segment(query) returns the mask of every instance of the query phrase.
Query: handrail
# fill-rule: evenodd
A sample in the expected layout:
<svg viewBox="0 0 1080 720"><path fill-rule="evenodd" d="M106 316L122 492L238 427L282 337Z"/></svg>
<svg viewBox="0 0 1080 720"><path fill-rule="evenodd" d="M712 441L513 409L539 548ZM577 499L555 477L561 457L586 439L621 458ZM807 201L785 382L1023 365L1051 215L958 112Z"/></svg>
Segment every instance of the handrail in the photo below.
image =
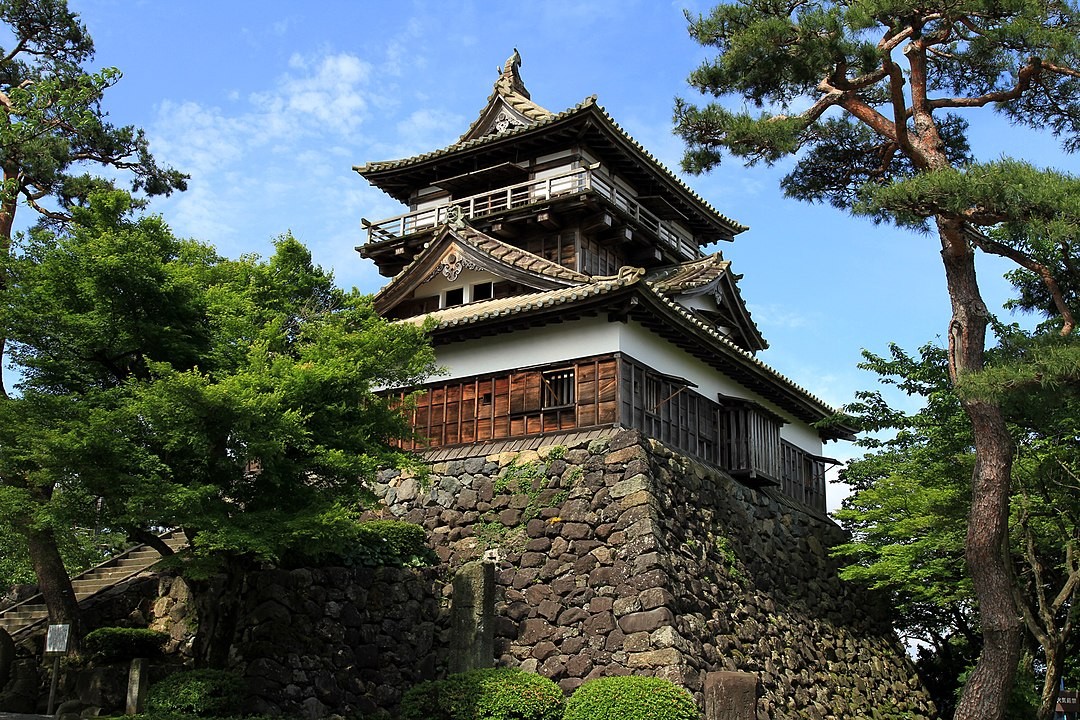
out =
<svg viewBox="0 0 1080 720"><path fill-rule="evenodd" d="M560 175L536 179L453 200L435 207L414 211L376 222L364 221L369 244L402 238L448 222L450 207L461 208L464 219L475 219L503 211L548 201L552 198L592 192L604 198L620 211L654 234L657 239L686 257L697 258L702 256L700 249L692 236L680 227L661 219L644 207L633 197L591 166L572 170Z"/></svg>

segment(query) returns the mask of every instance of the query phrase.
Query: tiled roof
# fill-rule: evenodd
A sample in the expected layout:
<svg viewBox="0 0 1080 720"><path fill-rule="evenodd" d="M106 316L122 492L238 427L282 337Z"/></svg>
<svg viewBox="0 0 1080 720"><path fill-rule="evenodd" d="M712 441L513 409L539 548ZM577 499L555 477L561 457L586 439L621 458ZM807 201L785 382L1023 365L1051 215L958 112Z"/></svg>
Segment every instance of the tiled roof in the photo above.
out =
<svg viewBox="0 0 1080 720"><path fill-rule="evenodd" d="M476 119L459 139L460 144L477 131L493 106L500 100L520 115L531 121L539 121L552 116L551 112L531 101L531 97L522 80L518 69L521 63L520 56L515 48L513 55L506 61L487 103Z"/></svg>
<svg viewBox="0 0 1080 720"><path fill-rule="evenodd" d="M430 318L436 322L435 329L449 329L500 318L508 318L544 308L566 305L611 293L620 289L635 285L643 292L656 299L666 312L693 326L695 331L743 363L755 368L789 391L802 396L827 416L837 411L815 395L771 367L718 332L714 328L678 303L666 297L647 282L639 282L645 276L642 268L623 267L619 275L592 279L591 283L578 286L472 303L443 309L424 315L397 321L421 325Z"/></svg>
<svg viewBox="0 0 1080 720"><path fill-rule="evenodd" d="M630 135L597 103L595 95L588 97L581 103L560 113L553 113L532 102L517 71L520 61L516 49L514 54L506 63L485 108L458 142L445 148L402 159L371 162L353 169L361 174L378 172L406 167L518 135L524 134L585 112L596 112L603 118L616 135L625 141L666 178L687 193L708 212L717 217L735 233L746 231L748 227L722 214L678 177ZM503 131L468 139L486 115L492 103L501 98L517 111L534 122L530 125L514 125Z"/></svg>
<svg viewBox="0 0 1080 720"><path fill-rule="evenodd" d="M431 151L410 157L394 160L370 162L361 166L354 166L354 170L361 174L403 168L429 160L445 156L462 150L485 145L496 139L502 139L529 132L539 127L546 126L565 118L570 117L588 107L595 105L596 96L590 96L586 100L574 107L559 113L550 115L537 121L534 125L523 125L513 126L500 133L482 136L474 139L456 143L441 149Z"/></svg>
<svg viewBox="0 0 1080 720"><path fill-rule="evenodd" d="M644 273L642 269L626 267L616 276L592 278L590 283L576 286L477 302L441 309L428 314L398 321L421 325L430 318L435 320L439 329L462 326L486 320L512 316L547 307L560 306L603 295L637 283Z"/></svg>
<svg viewBox="0 0 1080 720"><path fill-rule="evenodd" d="M459 245L467 245L500 262L528 273L569 283L585 283L591 280L590 276L574 271L559 264L501 241L469 226L457 229L444 224L434 230L425 250L418 254L411 263L398 272L375 296L376 303L398 291L398 286L409 279L423 263L428 262L432 253L442 244L442 240L448 236Z"/></svg>
<svg viewBox="0 0 1080 720"><path fill-rule="evenodd" d="M718 332L709 324L703 321L692 312L678 303L658 293L654 293L655 297L671 311L677 314L693 325L701 332L728 349L738 354L743 360L764 371L770 376L810 400L828 414L836 414L836 409L789 378L771 367Z"/></svg>
<svg viewBox="0 0 1080 720"><path fill-rule="evenodd" d="M528 437L449 446L417 451L429 462L437 462L476 457L487 457L507 452L519 452L527 450L536 450L544 447L559 446L573 447L596 439L611 438L624 430L618 428L607 427L588 430L579 430L567 432L560 432Z"/></svg>
<svg viewBox="0 0 1080 720"><path fill-rule="evenodd" d="M578 282L589 282L591 277L500 240L468 226L464 231L455 232L456 236L473 244L476 248L507 264L529 272L536 273L549 277Z"/></svg>
<svg viewBox="0 0 1080 720"><path fill-rule="evenodd" d="M670 296L685 294L704 288L718 279L731 295L729 299L740 312L733 312L733 319L741 315L746 324L743 329L748 335L748 342L759 344L758 349L766 349L768 345L761 333L743 299L737 281L742 278L732 272L730 261L724 260L722 254L718 252L700 259L689 261L673 266L659 269L648 275L645 280L657 291Z"/></svg>
<svg viewBox="0 0 1080 720"><path fill-rule="evenodd" d="M726 272L730 266L730 262L723 259L722 254L716 253L703 258L681 263L671 267L667 267L649 274L646 279L657 291L665 293L683 293L706 285L714 281Z"/></svg>

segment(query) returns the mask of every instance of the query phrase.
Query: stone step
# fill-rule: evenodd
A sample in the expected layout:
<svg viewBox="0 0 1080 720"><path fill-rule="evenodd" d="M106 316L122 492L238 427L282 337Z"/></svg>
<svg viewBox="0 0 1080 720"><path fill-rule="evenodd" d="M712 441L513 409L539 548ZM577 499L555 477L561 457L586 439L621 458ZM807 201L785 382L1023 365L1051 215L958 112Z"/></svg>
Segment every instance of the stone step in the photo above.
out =
<svg viewBox="0 0 1080 720"><path fill-rule="evenodd" d="M72 581L77 600L81 601L111 587L117 583L158 562L162 557L156 550L148 546L139 546L123 557L104 567L92 569ZM44 604L34 603L21 605L6 611L0 609L0 627L10 632L15 632L48 616ZM175 550L179 550L187 546L187 541L182 532L175 531L162 538L169 547Z"/></svg>

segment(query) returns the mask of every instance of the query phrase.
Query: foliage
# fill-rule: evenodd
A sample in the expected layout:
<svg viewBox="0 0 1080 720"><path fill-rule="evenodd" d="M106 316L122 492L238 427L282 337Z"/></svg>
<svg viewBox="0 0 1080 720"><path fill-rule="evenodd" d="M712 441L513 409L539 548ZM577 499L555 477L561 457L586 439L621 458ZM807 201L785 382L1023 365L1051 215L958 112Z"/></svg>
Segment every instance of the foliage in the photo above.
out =
<svg viewBox="0 0 1080 720"><path fill-rule="evenodd" d="M357 524L356 531L355 546L347 552L346 558L353 564L366 566L415 567L433 564L437 559L426 543L426 533L422 527L414 524L395 520L374 520Z"/></svg>
<svg viewBox="0 0 1080 720"><path fill-rule="evenodd" d="M148 714L186 714L201 717L218 717L242 714L245 687L242 678L235 673L216 669L180 670L153 684L148 691L146 704Z"/></svg>
<svg viewBox="0 0 1080 720"><path fill-rule="evenodd" d="M376 316L367 297L333 288L331 276L312 264L307 250L290 236L279 239L272 259L221 260L208 246L175 239L158 217L135 217L123 195L93 195L89 208L77 210L71 233L34 232L10 264L12 281L6 317L13 357L22 370L21 397L3 405L13 431L6 447L26 450L3 454L13 473L64 487L64 503L103 497L105 513L118 525L180 526L197 531L197 553L235 551L273 560L287 547L318 545L326 528L336 529L365 498L363 482L380 466L406 462L387 442L408 432L404 419L371 390L381 384L410 384L430 367L431 355L420 332L388 325Z"/></svg>
<svg viewBox="0 0 1080 720"><path fill-rule="evenodd" d="M89 165L117 168L133 175L132 188L153 195L186 189L186 176L174 170L160 167L151 156L143 130L131 126L117 127L110 123L100 104L106 91L120 80L120 71L109 67L93 74L84 68L94 57L93 42L77 15L68 9L66 0L6 0L0 4L0 18L9 32L11 45L0 52L0 109L6 122L0 123L0 145L6 149L3 162L4 180L0 214L7 215L6 240L10 241L10 218L19 199L52 220L62 220L70 209L85 200L91 192L110 185L106 180L79 173ZM52 198L60 207L51 209L40 204L43 198Z"/></svg>
<svg viewBox="0 0 1080 720"><path fill-rule="evenodd" d="M122 551L127 539L120 533L81 527L71 527L58 538L58 550L68 573L73 576L98 564ZM36 578L28 554L26 539L12 523L14 510L5 509L6 492L0 485L0 594L17 584L36 584ZM87 516L83 515L78 519L84 522Z"/></svg>
<svg viewBox="0 0 1080 720"><path fill-rule="evenodd" d="M794 168L781 183L787 195L906 225L936 228L951 306L949 375L956 380L982 371L989 315L974 272L976 251L998 255L1016 263L1015 281L1025 287L1019 306L1053 311L1050 321L1066 336L1075 327L1070 291L1063 288L1075 274L1080 218L1076 178L1008 158L978 163L967 142L968 118L993 109L1017 125L1052 132L1069 152L1080 149L1080 9L1075 2L1044 3L1037 0L991 3L978 0L924 4L880 1L775 3L770 0L718 4L709 14L689 19L691 36L718 52L690 75L690 83L703 94L749 102L759 113L709 101L703 108L681 99L675 109L676 130L688 144L683 167L697 173L717 166L726 152L750 164L794 157ZM1007 541L1013 441L999 402L961 393L959 402L972 425L975 451L968 521L964 537L965 568L975 589L985 643L957 711L957 719L1002 719L1019 658L1023 622L1013 599L1011 571L1000 549ZM918 512L934 512L930 503Z"/></svg>
<svg viewBox="0 0 1080 720"><path fill-rule="evenodd" d="M102 627L89 632L83 640L83 648L100 660L108 662L144 657L153 657L159 654L169 637L167 633L144 628L112 627Z"/></svg>
<svg viewBox="0 0 1080 720"><path fill-rule="evenodd" d="M944 349L927 344L915 358L893 345L888 359L865 352L863 367L877 372L883 382L926 401L918 412L903 413L888 406L879 392L863 392L850 409L866 429L895 431L888 440L867 436L859 442L872 451L843 470L841 475L855 490L835 516L851 534L851 541L834 550L850 564L841 571L842 577L861 580L891 593L898 612L895 623L899 631L924 644L916 667L935 691L935 701L944 713L950 709L961 671L970 665L979 647L976 599L966 572L963 552L974 458L973 437L962 411L957 391L950 387ZM1016 600L1025 617L1029 645L1037 658L1046 706L1061 677L1068 648L1074 643L1075 589L1080 576L1077 560L1080 505L1075 489L1080 472L1080 451L1074 441L1080 431L1080 398L1071 379L1077 342L1053 336L1028 336L1014 328L1000 327L1001 343L990 355L992 366L960 383L959 393L994 395L1005 410L1017 451L1013 467L1010 544ZM1030 692L1034 665L1024 666L1012 702Z"/></svg>
<svg viewBox="0 0 1080 720"><path fill-rule="evenodd" d="M5 47L0 50L0 149L0 293L1 297L11 286L7 265L12 246L15 216L21 205L31 208L42 222L55 226L65 223L93 192L112 187L112 181L88 175L87 170L96 167L132 177L131 188L146 195L168 194L186 187L186 175L158 165L150 153L143 130L130 126L118 127L109 122L101 103L105 92L121 78L115 67L92 73L85 68L94 56L93 42L77 16L68 9L66 0L2 0L0 12ZM24 512L8 525L22 536L52 618L73 624L74 639L78 642L78 610L65 570L65 558L70 566L72 544L56 538L65 526L51 517L28 517ZM52 491L44 483L16 474L10 462L0 477L0 484L16 488L20 497L3 499L0 504L28 501L32 504L52 503ZM0 301L0 366L8 367L5 309ZM0 404L8 400L7 388L0 377ZM62 557L65 544L69 557Z"/></svg>
<svg viewBox="0 0 1080 720"><path fill-rule="evenodd" d="M128 195L116 191L92 194L86 207L75 208L73 222L61 232L38 229L19 241L5 265L10 281L0 315L20 377L20 396L0 402L0 505L27 528L45 528L60 537L91 516L110 528L182 527L194 540L183 569L194 580L256 561L277 561L292 552L338 552L357 534L355 519L371 496L365 485L379 468L414 463L391 442L412 432L403 416L376 389L416 383L432 367L433 355L422 329L391 324L376 316L369 297L334 287L332 276L312 263L309 251L289 235L278 239L271 258L222 259L208 245L175 238L159 217L137 215ZM210 615L226 601L220 598L199 610Z"/></svg>
<svg viewBox="0 0 1080 720"><path fill-rule="evenodd" d="M609 676L588 681L577 688L567 702L564 720L699 720L701 715L693 698L688 691L665 679L645 676Z"/></svg>
<svg viewBox="0 0 1080 720"><path fill-rule="evenodd" d="M559 720L563 717L564 699L561 689L550 679L515 668L489 668L468 671L452 675L442 680L423 682L411 688L403 695L399 713L402 720Z"/></svg>

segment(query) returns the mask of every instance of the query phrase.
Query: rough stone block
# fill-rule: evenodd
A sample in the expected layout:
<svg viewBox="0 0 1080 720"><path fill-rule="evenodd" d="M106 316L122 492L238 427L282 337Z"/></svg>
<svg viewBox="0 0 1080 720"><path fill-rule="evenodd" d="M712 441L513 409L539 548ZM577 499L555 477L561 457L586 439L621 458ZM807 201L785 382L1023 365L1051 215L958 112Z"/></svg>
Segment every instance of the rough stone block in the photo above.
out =
<svg viewBox="0 0 1080 720"><path fill-rule="evenodd" d="M724 671L706 673L704 685L705 707L705 720L755 720L757 713L758 680L756 676L748 673Z"/></svg>
<svg viewBox="0 0 1080 720"><path fill-rule="evenodd" d="M649 610L654 608L674 605L675 599L671 592L664 588L650 588L640 592L638 595L642 609Z"/></svg>
<svg viewBox="0 0 1080 720"><path fill-rule="evenodd" d="M581 608L568 608L559 615L557 621L560 626L568 626L576 624L588 619L589 615L588 611Z"/></svg>
<svg viewBox="0 0 1080 720"><path fill-rule="evenodd" d="M563 524L560 534L562 537L568 540L583 539L591 536L592 530L590 526L584 523L567 522Z"/></svg>
<svg viewBox="0 0 1080 720"><path fill-rule="evenodd" d="M638 632L650 632L666 625L674 624L674 614L668 609L663 607L651 610L629 614L620 618L618 622L620 629L627 634Z"/></svg>
<svg viewBox="0 0 1080 720"><path fill-rule="evenodd" d="M654 668L664 666L676 665L682 661L682 653L674 648L661 649L637 653L630 653L627 660L628 666L632 668Z"/></svg>
<svg viewBox="0 0 1080 720"><path fill-rule="evenodd" d="M646 459L647 455L643 447L636 445L631 446L609 452L603 461L608 465L613 465L625 463L635 460Z"/></svg>
<svg viewBox="0 0 1080 720"><path fill-rule="evenodd" d="M606 635L615 629L616 625L614 617L610 612L601 612L590 617L586 620L583 626L584 631L590 635Z"/></svg>
<svg viewBox="0 0 1080 720"><path fill-rule="evenodd" d="M650 645L650 634L646 632L635 632L624 637L623 645L623 649L628 652L643 652L649 649Z"/></svg>
<svg viewBox="0 0 1080 720"><path fill-rule="evenodd" d="M610 489L610 496L615 499L620 499L638 492L651 490L651 484L649 478L643 474L639 474L617 482Z"/></svg>

